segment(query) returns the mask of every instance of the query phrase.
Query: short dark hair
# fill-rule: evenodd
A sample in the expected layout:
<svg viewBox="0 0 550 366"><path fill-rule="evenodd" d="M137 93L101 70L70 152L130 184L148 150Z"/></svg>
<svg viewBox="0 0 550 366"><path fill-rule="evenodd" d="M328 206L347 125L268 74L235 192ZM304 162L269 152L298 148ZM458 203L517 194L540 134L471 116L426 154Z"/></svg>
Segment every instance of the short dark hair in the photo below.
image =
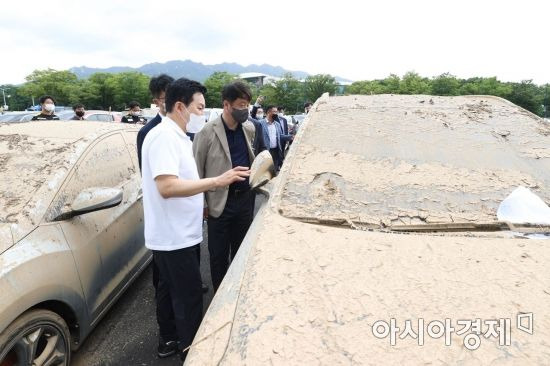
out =
<svg viewBox="0 0 550 366"><path fill-rule="evenodd" d="M202 84L196 81L185 78L180 78L169 84L166 91L166 95L165 99L166 107L167 112L172 112L174 106L178 101L184 103L185 106L187 106L193 101L193 97L195 93L199 93L206 94L207 90Z"/></svg>
<svg viewBox="0 0 550 366"><path fill-rule="evenodd" d="M162 92L166 92L167 88L170 83L174 81L174 78L166 74L161 74L157 76L152 78L151 79L149 85L149 90L153 97L155 98L159 97Z"/></svg>
<svg viewBox="0 0 550 366"><path fill-rule="evenodd" d="M306 102L304 105L304 109L312 105L312 103L310 102Z"/></svg>
<svg viewBox="0 0 550 366"><path fill-rule="evenodd" d="M267 113L268 112L273 108L277 108L276 107L275 105L267 105L269 106L265 107L264 111Z"/></svg>
<svg viewBox="0 0 550 366"><path fill-rule="evenodd" d="M133 109L135 107L140 107L140 103L136 101L131 101L128 105L129 109Z"/></svg>
<svg viewBox="0 0 550 366"><path fill-rule="evenodd" d="M277 109L279 112L286 109L284 106L278 106Z"/></svg>
<svg viewBox="0 0 550 366"><path fill-rule="evenodd" d="M76 109L83 108L85 108L83 104L79 103L78 103L74 105L72 109L74 110L72 111L76 111Z"/></svg>
<svg viewBox="0 0 550 366"><path fill-rule="evenodd" d="M252 93L250 88L246 82L240 81L234 81L234 82L227 84L223 87L222 94L222 102L226 100L231 103L240 98L244 99L250 102L252 98Z"/></svg>
<svg viewBox="0 0 550 366"><path fill-rule="evenodd" d="M44 103L47 99L51 99L55 105L56 101L55 100L52 96L48 95L44 95L40 97L39 102L40 104L44 104Z"/></svg>

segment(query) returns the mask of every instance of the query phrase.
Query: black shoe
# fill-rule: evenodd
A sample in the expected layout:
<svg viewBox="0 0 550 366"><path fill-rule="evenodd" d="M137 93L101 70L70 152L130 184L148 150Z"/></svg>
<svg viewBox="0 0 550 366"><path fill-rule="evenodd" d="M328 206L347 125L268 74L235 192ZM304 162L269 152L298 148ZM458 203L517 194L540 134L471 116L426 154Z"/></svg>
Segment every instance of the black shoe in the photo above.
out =
<svg viewBox="0 0 550 366"><path fill-rule="evenodd" d="M203 283L202 284L202 291L203 293L207 293L209 289L208 285L207 285Z"/></svg>
<svg viewBox="0 0 550 366"><path fill-rule="evenodd" d="M163 358L168 357L176 353L177 349L177 342L175 341L171 341L165 342L161 339L159 339L159 343L157 351L157 354L159 358Z"/></svg>

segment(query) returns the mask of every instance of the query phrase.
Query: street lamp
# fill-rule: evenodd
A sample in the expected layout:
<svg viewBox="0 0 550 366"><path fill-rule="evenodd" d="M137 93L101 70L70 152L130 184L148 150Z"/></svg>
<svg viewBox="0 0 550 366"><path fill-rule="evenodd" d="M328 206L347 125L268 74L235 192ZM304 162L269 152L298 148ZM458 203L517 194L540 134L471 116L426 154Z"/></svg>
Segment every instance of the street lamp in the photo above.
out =
<svg viewBox="0 0 550 366"><path fill-rule="evenodd" d="M6 98L5 91L10 89L8 88L0 88L2 90L3 96L3 108L4 110L8 110L8 106L6 102Z"/></svg>

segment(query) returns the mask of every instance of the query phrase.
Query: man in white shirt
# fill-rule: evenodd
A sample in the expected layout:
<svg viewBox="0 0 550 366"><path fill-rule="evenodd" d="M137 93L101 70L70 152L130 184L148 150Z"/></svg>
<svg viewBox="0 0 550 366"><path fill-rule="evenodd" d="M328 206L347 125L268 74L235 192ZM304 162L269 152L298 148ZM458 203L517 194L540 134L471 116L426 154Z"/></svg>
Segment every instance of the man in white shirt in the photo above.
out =
<svg viewBox="0 0 550 366"><path fill-rule="evenodd" d="M168 324L159 324L159 332L165 343L174 342L183 360L200 324L202 316L202 298L201 279L197 252L202 241L202 225L204 198L202 192L246 180L250 174L249 167L236 167L217 177L199 179L198 173L192 150L192 144L185 132L192 115L201 116L205 105L204 96L206 89L200 83L183 78L170 84L166 92L166 115L161 123L147 134L142 149L142 180L146 247L153 251L154 260L159 270L158 292L167 294L170 296L157 296L157 308L162 312L172 312L175 320L175 326Z"/></svg>

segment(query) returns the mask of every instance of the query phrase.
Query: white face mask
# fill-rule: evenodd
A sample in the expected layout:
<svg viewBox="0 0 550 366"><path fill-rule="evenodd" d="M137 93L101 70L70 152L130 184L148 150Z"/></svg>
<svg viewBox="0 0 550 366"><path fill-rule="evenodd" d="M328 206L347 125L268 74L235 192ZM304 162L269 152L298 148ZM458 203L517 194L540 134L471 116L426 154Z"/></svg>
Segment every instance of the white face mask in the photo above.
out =
<svg viewBox="0 0 550 366"><path fill-rule="evenodd" d="M264 118L264 114L263 113L259 113L256 115L257 119L263 119Z"/></svg>
<svg viewBox="0 0 550 366"><path fill-rule="evenodd" d="M51 112L55 111L55 106L54 104L46 103L48 104L44 104L44 108L47 112Z"/></svg>
<svg viewBox="0 0 550 366"><path fill-rule="evenodd" d="M190 113L190 119L188 123L186 128L187 132L194 133L196 133L200 131L204 126L206 122L206 116L204 115L199 115L192 113Z"/></svg>
<svg viewBox="0 0 550 366"><path fill-rule="evenodd" d="M278 113L279 118L280 117L283 117L285 115L282 113Z"/></svg>
<svg viewBox="0 0 550 366"><path fill-rule="evenodd" d="M140 111L132 111L129 113L133 116L138 116L140 115Z"/></svg>

